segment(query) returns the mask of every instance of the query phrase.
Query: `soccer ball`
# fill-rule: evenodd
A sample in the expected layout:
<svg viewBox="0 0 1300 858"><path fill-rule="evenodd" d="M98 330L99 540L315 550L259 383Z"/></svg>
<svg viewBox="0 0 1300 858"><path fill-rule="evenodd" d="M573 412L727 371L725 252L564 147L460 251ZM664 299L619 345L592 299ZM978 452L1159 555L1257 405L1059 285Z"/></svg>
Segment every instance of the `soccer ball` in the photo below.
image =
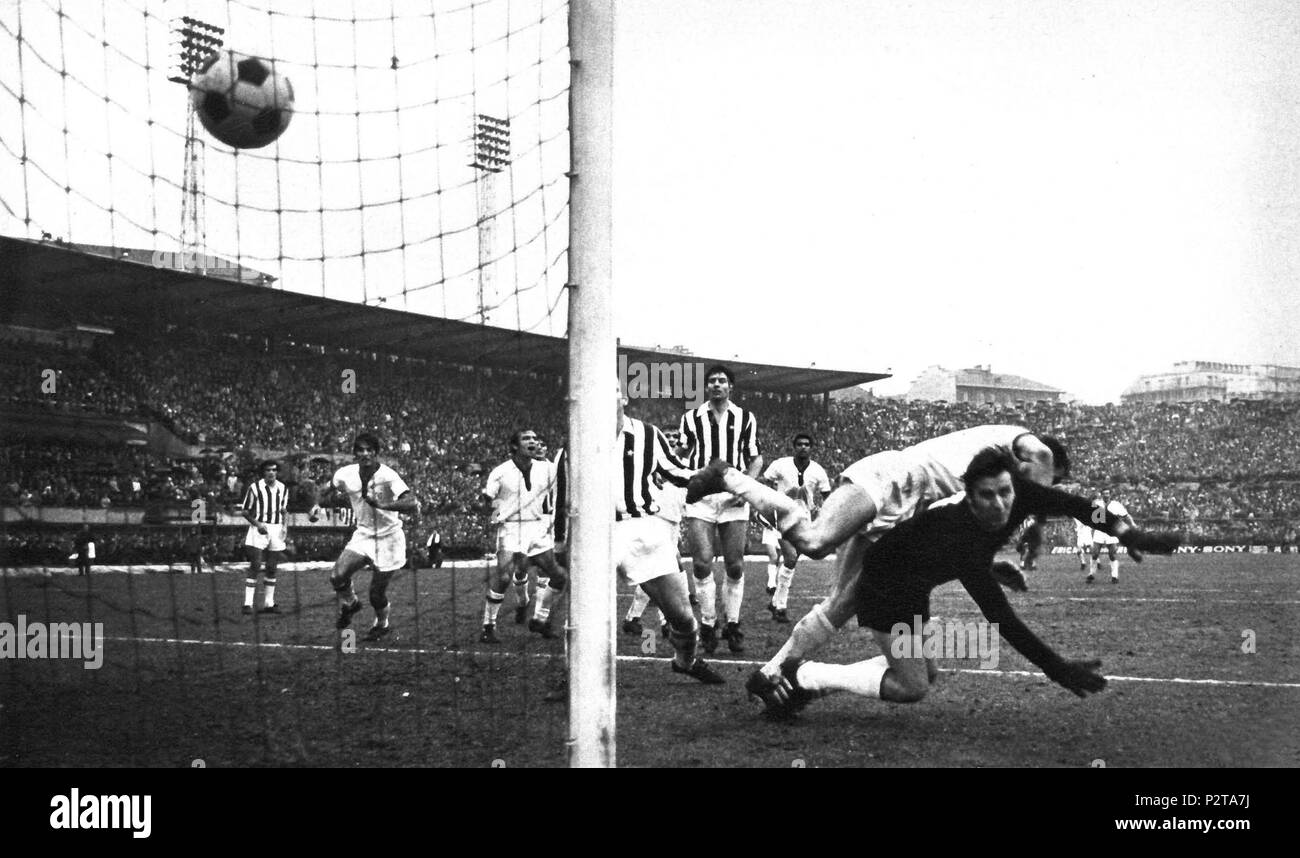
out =
<svg viewBox="0 0 1300 858"><path fill-rule="evenodd" d="M193 75L190 87L191 102L204 128L221 142L236 148L260 148L272 143L286 130L293 115L294 97L292 85L287 76L276 73L275 62L228 50L221 50L207 56Z"/></svg>

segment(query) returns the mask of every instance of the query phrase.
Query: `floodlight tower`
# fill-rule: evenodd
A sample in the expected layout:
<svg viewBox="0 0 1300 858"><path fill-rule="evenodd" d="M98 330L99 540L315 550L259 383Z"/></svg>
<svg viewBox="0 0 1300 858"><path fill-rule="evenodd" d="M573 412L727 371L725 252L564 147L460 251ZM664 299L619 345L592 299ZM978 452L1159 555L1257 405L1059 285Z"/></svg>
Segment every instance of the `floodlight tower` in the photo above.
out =
<svg viewBox="0 0 1300 858"><path fill-rule="evenodd" d="M205 259L205 220L203 186L205 144L197 132L197 119L192 100L186 98L186 112L185 150L181 207L181 252L195 254L197 259ZM222 47L224 29L191 17L185 16L173 21L173 34L179 37L177 67L169 80L189 88L192 77L204 59Z"/></svg>
<svg viewBox="0 0 1300 858"><path fill-rule="evenodd" d="M489 307L495 299L493 278L495 243L496 191L495 175L509 165L510 147L510 120L477 113L475 120L473 167L477 170L476 178L478 195L478 234L479 252L478 285L479 324L487 324Z"/></svg>

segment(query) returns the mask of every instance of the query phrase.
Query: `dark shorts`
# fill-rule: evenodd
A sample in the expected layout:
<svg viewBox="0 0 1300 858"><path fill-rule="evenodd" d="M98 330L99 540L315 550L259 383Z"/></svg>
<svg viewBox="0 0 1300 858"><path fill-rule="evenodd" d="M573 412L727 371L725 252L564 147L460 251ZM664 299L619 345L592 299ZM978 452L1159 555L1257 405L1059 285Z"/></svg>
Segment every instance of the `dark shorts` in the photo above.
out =
<svg viewBox="0 0 1300 858"><path fill-rule="evenodd" d="M930 619L930 592L891 584L887 582L860 580L855 595L858 626L889 634L898 623L913 628L916 616L920 616L922 624Z"/></svg>

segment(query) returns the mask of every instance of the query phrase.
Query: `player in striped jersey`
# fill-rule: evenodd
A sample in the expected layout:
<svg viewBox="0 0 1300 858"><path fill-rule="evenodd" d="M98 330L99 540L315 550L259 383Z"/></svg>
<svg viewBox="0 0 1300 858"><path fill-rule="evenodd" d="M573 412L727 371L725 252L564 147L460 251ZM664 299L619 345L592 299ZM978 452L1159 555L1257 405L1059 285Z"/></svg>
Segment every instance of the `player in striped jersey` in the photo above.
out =
<svg viewBox="0 0 1300 858"><path fill-rule="evenodd" d="M744 582L744 551L748 528L749 509L743 498L717 491L688 501L685 516L687 537L701 610L701 642L705 651L711 653L717 648L717 595L712 569L716 538L722 549L726 576L723 587L723 617L725 624L722 634L732 652L744 652L740 622ZM698 469L720 460L753 481L762 472L763 460L758 443L756 419L753 413L730 402L735 377L728 367L714 365L705 372L705 388L708 401L682 416L679 427L681 445L678 452L688 452L690 468Z"/></svg>
<svg viewBox="0 0 1300 858"><path fill-rule="evenodd" d="M803 554L820 559L835 549L839 576L830 596L798 622L785 646L763 667L762 674L775 681L783 660L820 649L854 614L854 593L866 547L923 506L963 491L962 474L975 455L986 448L998 448L1010 454L1018 465L1018 476L1048 487L1068 476L1069 462L1065 448L1056 438L1038 436L1019 426L986 425L943 435L898 451L884 451L857 461L842 473L839 486L830 495L815 522L802 504L717 461L692 477L687 499L721 490L730 492L753 504L762 514L774 517L784 537Z"/></svg>
<svg viewBox="0 0 1300 858"><path fill-rule="evenodd" d="M804 505L810 517L820 508L823 497L831 491L830 479L823 467L810 458L813 439L806 433L798 433L792 439L792 455L775 460L764 472L763 479L778 491ZM789 623L787 611L789 591L799 554L798 550L789 541L778 537L782 564L778 572L775 560L769 564L768 577L769 611L778 623Z"/></svg>
<svg viewBox="0 0 1300 858"><path fill-rule="evenodd" d="M670 669L706 684L721 684L726 681L698 656L699 628L689 601L688 588L677 561L677 527L663 513L665 505L672 503L661 486L671 485L684 488L691 474L676 457L660 429L624 414L626 400L617 388L617 430L619 441L615 444L612 474L615 501L613 537L613 559L620 579L645 590L669 622L669 640L675 652ZM557 494L557 540L566 537L567 479Z"/></svg>
<svg viewBox="0 0 1300 858"><path fill-rule="evenodd" d="M368 566L373 569L368 599L375 612L375 621L363 640L378 641L392 633L389 622L390 604L386 595L387 586L395 573L406 565L406 541L400 514L418 512L418 499L399 475L390 467L377 461L381 446L378 436L363 432L355 438L353 451L357 463L341 467L331 481L336 491L348 497L355 515L356 526L352 536L337 560L329 582L339 598L339 615L335 626L340 630L347 629L354 615L362 610L362 603L353 592L352 576Z"/></svg>
<svg viewBox="0 0 1300 858"><path fill-rule="evenodd" d="M563 591L567 578L554 557L554 539L550 513L556 475L555 464L535 457L538 441L535 431L527 429L515 433L510 440L511 458L496 467L488 476L482 495L493 511L492 520L497 528L497 564L487 570L481 643L499 643L496 621L508 585L513 579L516 595L516 623L523 623L528 605L528 569L530 563L539 567L537 601L527 628L549 639L558 637L551 624L550 609L556 595Z"/></svg>
<svg viewBox="0 0 1300 858"><path fill-rule="evenodd" d="M685 509L685 488L666 481L660 473L651 476L661 491L659 516L673 523L675 536L680 537L682 519ZM638 586L633 588L632 600L621 627L624 633L637 638L642 637L643 629L641 619L651 600L644 588ZM674 429L663 431L669 450L676 450L678 446L678 432ZM687 584L691 607L696 605L694 575L682 574ZM660 632L666 640L670 632L670 625L664 612L660 609ZM673 544L677 568L681 574L682 565L679 538Z"/></svg>
<svg viewBox="0 0 1300 858"><path fill-rule="evenodd" d="M286 548L288 487L278 481L278 463L272 460L262 462L259 470L262 478L249 484L242 504L241 513L249 524L245 542L245 552L249 562L249 570L245 583L245 595L242 614L253 614L257 579L265 563L263 605L258 614L277 614L281 612L275 601L276 576L278 563Z"/></svg>

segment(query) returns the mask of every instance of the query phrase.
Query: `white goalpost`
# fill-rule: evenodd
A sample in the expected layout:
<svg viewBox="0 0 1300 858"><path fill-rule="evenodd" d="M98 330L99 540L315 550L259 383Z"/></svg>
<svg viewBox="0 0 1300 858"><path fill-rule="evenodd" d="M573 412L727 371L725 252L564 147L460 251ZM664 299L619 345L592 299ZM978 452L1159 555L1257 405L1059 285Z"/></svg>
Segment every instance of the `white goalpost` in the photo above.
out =
<svg viewBox="0 0 1300 858"><path fill-rule="evenodd" d="M611 567L613 511L613 449L616 441L615 402L616 341L612 321L612 80L614 25L614 0L571 0L569 11L571 76L570 97L571 148L569 272L570 284L569 309L570 542L571 586L569 622L569 764L573 767L613 767L616 763L615 730L615 651L616 575Z"/></svg>

